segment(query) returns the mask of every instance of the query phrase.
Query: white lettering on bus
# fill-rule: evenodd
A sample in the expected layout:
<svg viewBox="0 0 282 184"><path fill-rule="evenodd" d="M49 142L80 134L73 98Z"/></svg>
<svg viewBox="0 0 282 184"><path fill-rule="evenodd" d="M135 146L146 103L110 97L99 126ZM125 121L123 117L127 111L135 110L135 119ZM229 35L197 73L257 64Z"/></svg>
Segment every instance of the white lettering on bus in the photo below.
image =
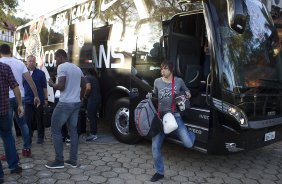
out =
<svg viewBox="0 0 282 184"><path fill-rule="evenodd" d="M105 49L103 45L100 45L99 50L99 61L97 67L98 68L102 68L102 60L104 61L106 68L122 68L124 64L124 55L121 53L115 53L112 49L111 45L109 44L108 43L108 48L107 53L105 53ZM110 56L111 56L116 59L120 59L120 63L110 64ZM109 65L111 64L111 66Z"/></svg>
<svg viewBox="0 0 282 184"><path fill-rule="evenodd" d="M54 56L55 51L53 50L49 50L51 51L47 51L44 53L45 63L45 67L49 66L50 67L55 67L56 65L55 58L55 54Z"/></svg>
<svg viewBox="0 0 282 184"><path fill-rule="evenodd" d="M103 0L101 4L101 11L105 11L106 10L116 2L118 0L113 0L107 3L105 3L105 0Z"/></svg>
<svg viewBox="0 0 282 184"><path fill-rule="evenodd" d="M90 15L94 8L94 1L92 1L87 3L86 3L79 6L73 8L72 11L71 24L73 24L77 21L79 21L78 19L81 17L83 17L85 20L89 18Z"/></svg>
<svg viewBox="0 0 282 184"><path fill-rule="evenodd" d="M56 16L56 19L53 27L54 31L61 33L68 24L68 20L67 13L66 11L62 13L61 13Z"/></svg>
<svg viewBox="0 0 282 184"><path fill-rule="evenodd" d="M197 134L200 134L201 136L202 132L200 129L197 129L189 127L189 130Z"/></svg>

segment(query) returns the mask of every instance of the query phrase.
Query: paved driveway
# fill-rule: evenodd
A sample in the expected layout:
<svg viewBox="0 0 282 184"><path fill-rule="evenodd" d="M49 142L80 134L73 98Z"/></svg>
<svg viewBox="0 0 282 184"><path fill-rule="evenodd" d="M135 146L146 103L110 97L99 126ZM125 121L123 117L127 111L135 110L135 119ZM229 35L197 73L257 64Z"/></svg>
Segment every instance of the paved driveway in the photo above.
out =
<svg viewBox="0 0 282 184"><path fill-rule="evenodd" d="M106 183L121 184L128 183L132 184L145 183L150 183L149 180L154 173L153 164L151 154L151 145L149 141L144 141L137 145L129 145L120 143L113 138L108 128L100 122L99 127L100 130L99 137L95 142L87 143L81 139L79 147L79 168L72 168L67 166L63 169L57 169L51 170L44 167L44 164L49 160L54 159L54 152L50 136L47 129L47 139L43 145L32 144L32 158L23 158L20 154L21 164L24 169L21 175L10 174L5 161L3 164L6 183L46 183L50 184L54 183L58 184L63 183L77 183L81 184L92 183ZM263 184L282 183L282 143L277 143L267 147L247 152L226 156L220 156L208 155L193 151L171 143L165 143L163 147L163 151L165 159L165 177L159 183L222 183L226 183L230 184L235 183ZM21 148L21 139L17 137L17 148ZM0 153L3 153L3 147L1 142ZM68 152L65 151L65 158L68 159ZM66 150L70 147L64 146Z"/></svg>

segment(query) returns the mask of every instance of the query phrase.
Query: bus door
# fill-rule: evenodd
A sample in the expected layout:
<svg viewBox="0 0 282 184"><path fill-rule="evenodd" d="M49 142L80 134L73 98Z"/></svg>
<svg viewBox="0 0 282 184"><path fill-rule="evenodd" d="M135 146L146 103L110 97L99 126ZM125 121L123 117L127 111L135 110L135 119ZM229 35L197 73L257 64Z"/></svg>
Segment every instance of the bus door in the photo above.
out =
<svg viewBox="0 0 282 184"><path fill-rule="evenodd" d="M91 63L92 57L91 53L92 51L92 39L91 34L92 36L91 27L91 19L88 19L88 20L77 22L66 27L65 28L65 32L68 31L68 34L64 34L64 49L66 49L67 50L69 55L72 62L81 68L87 68L92 66L92 61Z"/></svg>
<svg viewBox="0 0 282 184"><path fill-rule="evenodd" d="M104 64L104 63L98 60L100 46L103 46L103 48L107 49L107 43L109 39L112 26L113 25L104 25L106 26L97 27L93 28L92 31L92 37L93 51L92 60L95 64L96 62L97 71L99 74L100 70L98 69L106 68L101 66Z"/></svg>
<svg viewBox="0 0 282 184"><path fill-rule="evenodd" d="M161 49L160 38L162 35L162 29L161 18L154 18L142 19L138 21L136 25L134 30L136 37L136 48L133 53L131 73L131 99L130 104L131 108L135 109L140 100L143 100L147 93L152 91L154 83L154 80L160 76Z"/></svg>
<svg viewBox="0 0 282 184"><path fill-rule="evenodd" d="M191 108L187 110L183 113L183 120L186 122L189 129L196 133L196 148L199 147L202 151L206 151L208 140L208 134L210 118L210 113L209 106L207 102L208 91L207 85L207 81L210 71L209 55L205 53L206 47L208 45L206 37L206 29L203 12L192 13L194 14L183 14L174 16L168 25L170 27L166 29L165 42L167 42L167 56L169 60L174 62L175 75L182 78L189 89L191 93Z"/></svg>

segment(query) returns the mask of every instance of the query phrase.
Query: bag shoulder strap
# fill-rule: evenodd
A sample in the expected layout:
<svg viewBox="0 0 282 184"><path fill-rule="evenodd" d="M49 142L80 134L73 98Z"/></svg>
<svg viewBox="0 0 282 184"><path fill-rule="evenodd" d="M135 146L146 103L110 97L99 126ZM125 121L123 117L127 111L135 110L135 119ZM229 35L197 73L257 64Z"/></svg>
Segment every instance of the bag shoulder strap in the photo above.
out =
<svg viewBox="0 0 282 184"><path fill-rule="evenodd" d="M174 82L174 77L173 75L172 84L172 105L171 103L172 108L172 112L173 114L175 109L174 96L174 84L175 80Z"/></svg>

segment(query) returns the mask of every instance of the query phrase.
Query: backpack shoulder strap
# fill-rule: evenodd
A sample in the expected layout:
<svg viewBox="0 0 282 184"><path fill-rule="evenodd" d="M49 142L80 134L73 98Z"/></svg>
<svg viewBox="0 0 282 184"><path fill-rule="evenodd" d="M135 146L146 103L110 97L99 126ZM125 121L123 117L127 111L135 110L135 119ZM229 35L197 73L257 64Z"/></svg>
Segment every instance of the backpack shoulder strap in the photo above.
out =
<svg viewBox="0 0 282 184"><path fill-rule="evenodd" d="M174 96L174 84L175 80L173 75L172 84L172 106L171 104L172 108L172 112L173 114L175 109Z"/></svg>

